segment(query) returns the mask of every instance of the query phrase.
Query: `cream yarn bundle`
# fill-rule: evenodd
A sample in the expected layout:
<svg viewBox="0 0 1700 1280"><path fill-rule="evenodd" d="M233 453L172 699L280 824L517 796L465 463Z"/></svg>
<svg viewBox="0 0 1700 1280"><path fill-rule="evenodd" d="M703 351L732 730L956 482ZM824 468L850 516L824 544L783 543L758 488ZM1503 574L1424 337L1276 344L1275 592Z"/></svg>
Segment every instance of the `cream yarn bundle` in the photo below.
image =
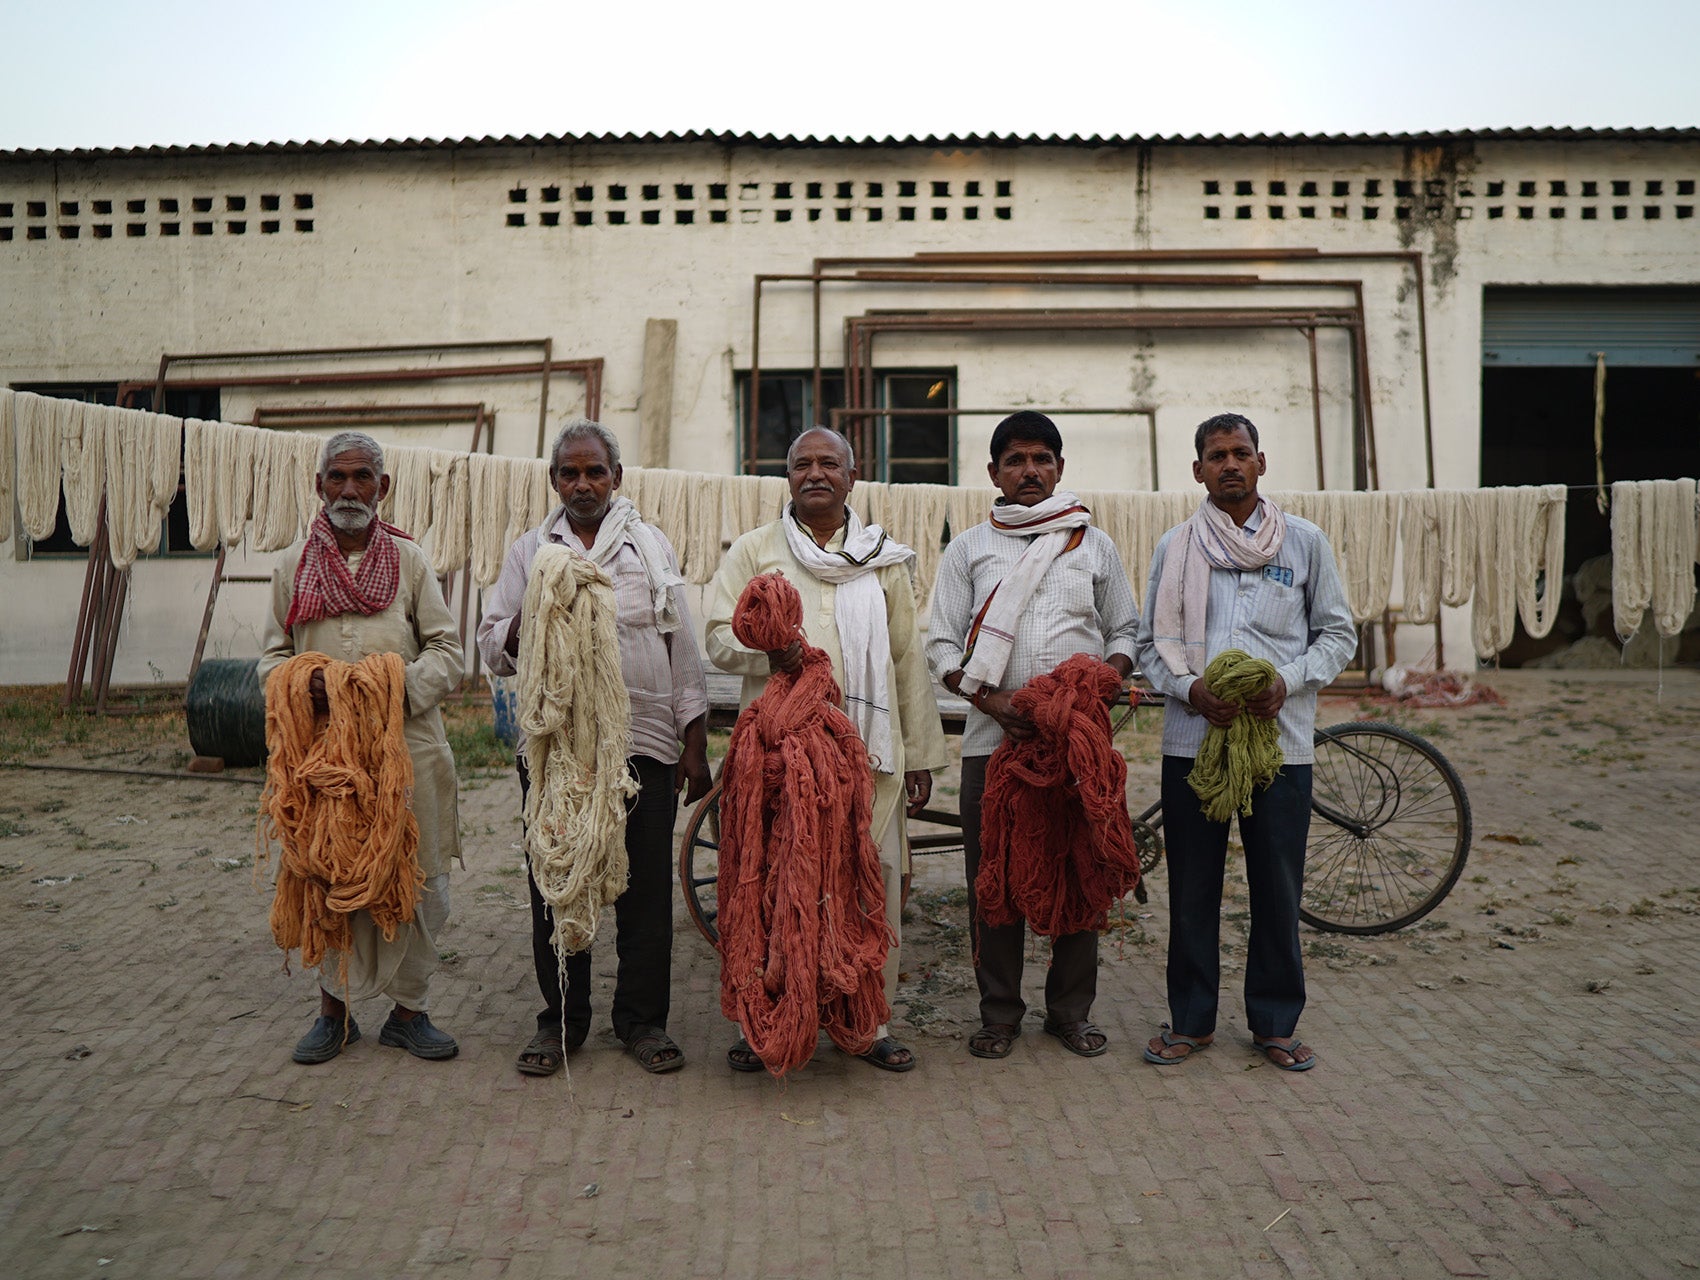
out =
<svg viewBox="0 0 1700 1280"><path fill-rule="evenodd" d="M1691 479L1616 482L1611 488L1611 508L1614 630L1624 642L1638 630L1645 610L1651 606L1657 634L1668 637L1680 634L1695 603L1694 563L1700 554L1696 541L1696 482Z"/></svg>
<svg viewBox="0 0 1700 1280"><path fill-rule="evenodd" d="M625 845L626 801L639 790L626 764L630 746L630 704L622 674L615 626L617 610L611 583L590 561L564 548L544 542L533 561L523 604L518 661L518 719L525 735L531 782L525 809L527 852L534 881L554 916L553 946L561 957L590 947L601 911L624 891L629 873Z"/></svg>

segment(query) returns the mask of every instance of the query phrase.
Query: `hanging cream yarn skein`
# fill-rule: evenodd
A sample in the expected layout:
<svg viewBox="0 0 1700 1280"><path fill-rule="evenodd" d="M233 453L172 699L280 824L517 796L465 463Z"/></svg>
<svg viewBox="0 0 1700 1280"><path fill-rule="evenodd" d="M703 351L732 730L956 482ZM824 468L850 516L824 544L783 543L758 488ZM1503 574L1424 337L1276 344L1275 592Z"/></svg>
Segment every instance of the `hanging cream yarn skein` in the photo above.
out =
<svg viewBox="0 0 1700 1280"><path fill-rule="evenodd" d="M629 873L625 845L626 801L639 790L626 765L630 747L630 704L621 669L616 631L617 608L610 582L587 558L546 542L538 547L523 601L518 662L518 718L525 735L531 782L525 809L527 852L534 880L555 918L553 945L561 957L591 946L601 911L625 890Z"/></svg>
<svg viewBox="0 0 1700 1280"><path fill-rule="evenodd" d="M0 542L12 538L15 479L14 463L15 455L14 394L10 389L0 388Z"/></svg>

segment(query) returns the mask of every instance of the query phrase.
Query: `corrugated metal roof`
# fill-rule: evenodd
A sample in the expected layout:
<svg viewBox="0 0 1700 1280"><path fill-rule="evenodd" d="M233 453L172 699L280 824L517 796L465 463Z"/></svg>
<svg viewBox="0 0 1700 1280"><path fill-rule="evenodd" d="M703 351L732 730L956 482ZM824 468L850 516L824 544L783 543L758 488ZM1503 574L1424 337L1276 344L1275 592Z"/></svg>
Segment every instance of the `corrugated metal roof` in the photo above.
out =
<svg viewBox="0 0 1700 1280"><path fill-rule="evenodd" d="M1223 146L1434 146L1466 141L1679 141L1700 139L1700 127L1607 128L1525 127L1397 133L1100 135L985 134L866 137L810 136L722 132L560 134L417 139L294 141L100 148L26 149L0 150L0 159L33 161L278 155L589 146L707 145L775 149L846 149L916 147L939 149L1044 147Z"/></svg>

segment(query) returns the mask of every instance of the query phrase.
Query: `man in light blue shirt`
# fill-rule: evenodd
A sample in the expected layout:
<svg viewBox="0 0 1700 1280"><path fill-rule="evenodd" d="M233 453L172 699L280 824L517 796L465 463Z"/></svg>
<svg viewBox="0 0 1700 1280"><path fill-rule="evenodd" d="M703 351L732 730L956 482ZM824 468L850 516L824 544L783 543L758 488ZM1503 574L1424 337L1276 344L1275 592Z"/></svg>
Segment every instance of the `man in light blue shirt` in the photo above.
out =
<svg viewBox="0 0 1700 1280"><path fill-rule="evenodd" d="M1177 1064L1213 1041L1218 1008L1220 911L1229 823L1209 821L1187 779L1209 726L1227 728L1241 713L1276 721L1285 764L1268 787L1253 794L1253 813L1239 818L1252 906L1244 996L1253 1042L1275 1067L1296 1071L1312 1068L1317 1058L1294 1034L1306 998L1297 924L1309 821L1316 693L1338 675L1357 648L1356 631L1328 541L1314 524L1283 512L1256 491L1266 466L1255 425L1236 413L1206 419L1196 430L1194 475L1208 496L1194 517L1165 534L1153 557L1138 636L1139 658L1145 677L1166 696L1161 795L1171 883L1167 988L1172 1023L1150 1041L1144 1056L1155 1065ZM1212 695L1201 676L1210 659L1230 648L1270 661L1278 672L1273 685L1241 706Z"/></svg>

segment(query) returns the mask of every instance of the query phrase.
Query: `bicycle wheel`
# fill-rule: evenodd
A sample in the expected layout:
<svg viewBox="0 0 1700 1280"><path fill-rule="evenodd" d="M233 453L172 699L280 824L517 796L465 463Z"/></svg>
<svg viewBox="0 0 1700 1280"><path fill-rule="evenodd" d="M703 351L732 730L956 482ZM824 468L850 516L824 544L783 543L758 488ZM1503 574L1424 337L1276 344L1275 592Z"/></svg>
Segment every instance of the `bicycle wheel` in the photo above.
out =
<svg viewBox="0 0 1700 1280"><path fill-rule="evenodd" d="M694 808L681 841L679 863L679 877L685 906L692 921L711 945L717 945L717 892L719 833L718 811L722 785L718 777L711 791Z"/></svg>
<svg viewBox="0 0 1700 1280"><path fill-rule="evenodd" d="M1432 744L1407 730L1381 722L1351 722L1316 731L1311 820L1299 917L1317 929L1368 936L1398 930L1425 916L1446 897L1464 868L1471 840L1471 818L1468 799L1458 773Z"/></svg>

